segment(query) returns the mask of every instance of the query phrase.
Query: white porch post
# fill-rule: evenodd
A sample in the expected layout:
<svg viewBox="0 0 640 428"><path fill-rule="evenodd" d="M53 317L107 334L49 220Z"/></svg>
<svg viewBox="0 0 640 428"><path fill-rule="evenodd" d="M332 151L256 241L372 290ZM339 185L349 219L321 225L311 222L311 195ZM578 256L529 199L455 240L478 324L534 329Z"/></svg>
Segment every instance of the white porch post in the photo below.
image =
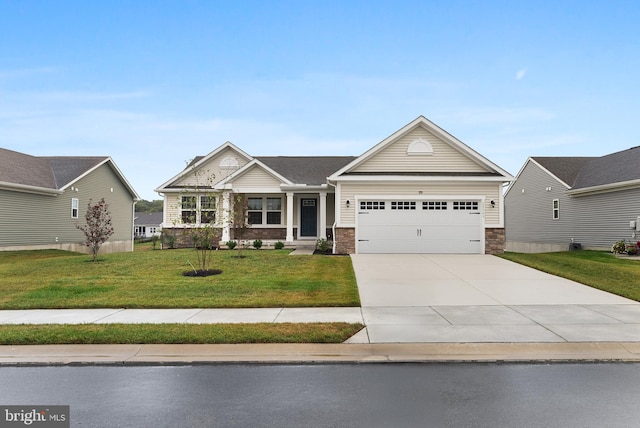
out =
<svg viewBox="0 0 640 428"><path fill-rule="evenodd" d="M287 192L286 195L287 198L286 203L286 242L293 242L294 238L293 233L293 223L294 201L294 192Z"/></svg>
<svg viewBox="0 0 640 428"><path fill-rule="evenodd" d="M230 195L228 191L222 192L222 236L221 241L224 243L228 242L231 238L230 237L230 209L231 211L230 202Z"/></svg>
<svg viewBox="0 0 640 428"><path fill-rule="evenodd" d="M319 192L319 199L320 221L320 239L327 239L326 232L327 207L326 199L327 192Z"/></svg>

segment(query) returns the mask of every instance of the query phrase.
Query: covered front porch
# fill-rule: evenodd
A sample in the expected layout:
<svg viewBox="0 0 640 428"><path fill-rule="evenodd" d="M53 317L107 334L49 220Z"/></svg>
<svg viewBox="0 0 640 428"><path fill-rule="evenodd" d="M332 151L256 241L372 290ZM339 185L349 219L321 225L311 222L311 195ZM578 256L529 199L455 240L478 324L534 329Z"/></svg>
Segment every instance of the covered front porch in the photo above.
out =
<svg viewBox="0 0 640 428"><path fill-rule="evenodd" d="M300 190L289 189L280 193L262 193L225 191L222 195L222 213L235 213L239 212L231 205L240 198L245 205L248 227L241 230L235 226L232 218L223 219L222 224L221 244L231 240L251 240L259 239L266 243L280 241L290 246L309 244L314 245L318 239L332 239L331 227L334 221L335 195L324 188L317 190L305 188Z"/></svg>

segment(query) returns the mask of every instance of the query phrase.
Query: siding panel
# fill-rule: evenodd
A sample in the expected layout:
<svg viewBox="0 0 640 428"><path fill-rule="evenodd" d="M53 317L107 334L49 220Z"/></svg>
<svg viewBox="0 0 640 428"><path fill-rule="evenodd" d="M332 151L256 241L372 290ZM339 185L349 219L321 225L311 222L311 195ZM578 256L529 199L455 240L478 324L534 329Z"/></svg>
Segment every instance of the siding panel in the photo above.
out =
<svg viewBox="0 0 640 428"><path fill-rule="evenodd" d="M193 170L190 168L185 170L185 177L174 182L172 186L194 187L198 186L211 185L225 179L238 169L233 169L221 168L220 164L222 160L228 157L232 157L236 159L240 168L247 164L247 161L230 148L227 148L204 164L198 169L199 173L197 176L193 174Z"/></svg>
<svg viewBox="0 0 640 428"><path fill-rule="evenodd" d="M640 216L640 188L585 196L570 196L566 194L566 188L530 161L525 167L505 198L506 209L505 222L507 242L543 244L555 244L567 248L572 239L587 248L597 248L608 249L618 239L636 240L628 223ZM560 200L560 219L552 220L552 199Z"/></svg>
<svg viewBox="0 0 640 428"><path fill-rule="evenodd" d="M110 208L114 232L109 241L131 241L133 230L133 197L107 163L74 184L78 191L66 190L62 195L50 196L23 193L4 190L0 190L0 246L54 245L68 243L80 243L84 241L84 234L75 227L76 223L83 224L88 202L91 198L95 202L104 197ZM78 219L71 218L71 198L79 198L79 208Z"/></svg>
<svg viewBox="0 0 640 428"><path fill-rule="evenodd" d="M422 127L418 127L379 152L353 170L355 172L486 172L487 170ZM433 148L433 156L407 155L407 149L413 141L420 138L430 143Z"/></svg>

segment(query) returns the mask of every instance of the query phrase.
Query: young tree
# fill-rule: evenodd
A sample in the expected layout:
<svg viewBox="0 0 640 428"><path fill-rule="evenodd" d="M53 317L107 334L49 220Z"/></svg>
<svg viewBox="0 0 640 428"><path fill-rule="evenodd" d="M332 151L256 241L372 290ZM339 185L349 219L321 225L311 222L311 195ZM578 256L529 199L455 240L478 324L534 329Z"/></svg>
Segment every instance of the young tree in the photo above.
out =
<svg viewBox="0 0 640 428"><path fill-rule="evenodd" d="M212 250L216 249L220 234L220 230L217 226L219 222L219 192L212 190L215 179L215 175L206 170L199 170L192 166L189 170L191 177L194 182L190 188L185 189L185 194L180 196L180 208L182 215L179 221L186 225L185 231L196 251L198 267L203 274L209 271L212 255ZM194 268L195 273L199 272Z"/></svg>
<svg viewBox="0 0 640 428"><path fill-rule="evenodd" d="M91 248L93 256L93 261L96 262L98 252L102 244L107 241L114 232L112 225L111 216L108 205L103 197L100 201L94 204L89 200L85 216L86 224L76 224L76 228L80 229L85 235L85 245Z"/></svg>
<svg viewBox="0 0 640 428"><path fill-rule="evenodd" d="M238 247L238 257L243 259L243 249L247 248L247 243L245 239L246 233L251 226L248 221L248 200L242 195L236 195L233 205L233 211L230 220L230 225L235 231L235 237L239 244Z"/></svg>

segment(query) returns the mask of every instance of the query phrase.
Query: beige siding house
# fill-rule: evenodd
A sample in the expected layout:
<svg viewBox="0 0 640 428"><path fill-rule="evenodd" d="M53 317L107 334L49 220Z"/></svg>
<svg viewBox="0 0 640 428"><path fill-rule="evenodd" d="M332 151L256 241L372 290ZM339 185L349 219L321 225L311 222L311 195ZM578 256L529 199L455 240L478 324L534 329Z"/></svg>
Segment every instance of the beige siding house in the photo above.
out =
<svg viewBox="0 0 640 428"><path fill-rule="evenodd" d="M133 225L134 203L140 198L110 157L37 157L0 148L0 250L47 249L59 249L83 252L91 252L84 244L84 235L75 225L83 222L89 200L96 202L103 197L109 205L115 234L102 246L101 252L133 251Z"/></svg>
<svg viewBox="0 0 640 428"><path fill-rule="evenodd" d="M508 173L425 118L421 116L358 157L252 157L230 143L226 143L206 156L195 158L188 167L156 189L165 199L163 228L180 232L203 225L202 219L220 229L220 243L237 238L231 219L239 213L236 204L240 201L247 206L247 219L251 226L243 238L282 242L292 245L324 239L332 240L335 253L497 253L504 250L504 216L502 187L513 178ZM208 199L207 195L215 197L215 219L200 214Z"/></svg>

